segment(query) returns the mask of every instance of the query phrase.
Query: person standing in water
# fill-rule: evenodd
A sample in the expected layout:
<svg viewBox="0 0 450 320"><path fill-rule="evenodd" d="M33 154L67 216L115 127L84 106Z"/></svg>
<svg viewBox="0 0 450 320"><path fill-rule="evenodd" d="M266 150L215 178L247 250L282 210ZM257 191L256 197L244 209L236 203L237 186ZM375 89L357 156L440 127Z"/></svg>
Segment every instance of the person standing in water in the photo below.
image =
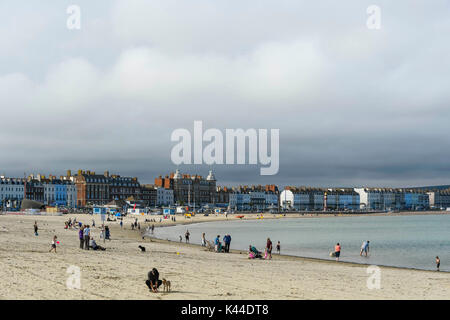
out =
<svg viewBox="0 0 450 320"><path fill-rule="evenodd" d="M185 239L186 243L189 243L189 238L190 234L188 230L187 230L185 234Z"/></svg>
<svg viewBox="0 0 450 320"><path fill-rule="evenodd" d="M364 252L366 257L367 257L369 250L369 245L370 241L368 240L366 241L364 241L361 247L360 254L361 257L363 253Z"/></svg>
<svg viewBox="0 0 450 320"><path fill-rule="evenodd" d="M436 256L436 265L437 271L440 271L440 260L439 256Z"/></svg>
<svg viewBox="0 0 450 320"><path fill-rule="evenodd" d="M335 253L336 261L339 261L339 259L341 251L341 246L338 242L335 247Z"/></svg>

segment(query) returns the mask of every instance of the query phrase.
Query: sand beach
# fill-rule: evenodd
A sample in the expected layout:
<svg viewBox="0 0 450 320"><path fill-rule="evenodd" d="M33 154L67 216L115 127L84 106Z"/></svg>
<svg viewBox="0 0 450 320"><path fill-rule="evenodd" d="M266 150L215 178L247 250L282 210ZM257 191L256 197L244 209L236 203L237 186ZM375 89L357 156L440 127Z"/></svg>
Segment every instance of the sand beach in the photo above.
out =
<svg viewBox="0 0 450 320"><path fill-rule="evenodd" d="M130 225L135 217L125 217L122 230L117 222L109 222L112 240L105 243L100 238L100 216L80 215L46 216L0 215L0 295L1 299L211 299L381 299L450 299L450 273L386 267L380 267L381 289L368 289L367 282L369 276L366 265L284 256L274 256L273 260L249 260L245 253L237 251L227 254L210 252L197 245L153 239L142 239L141 233L147 225L140 216L141 231L131 229ZM98 244L107 247L106 251L80 250L77 230L64 229L64 221L76 216L77 220L90 225L95 217L96 225L92 233ZM159 270L161 278L166 278L172 282L172 293L150 293L145 284L148 272L153 266ZM72 265L80 269L81 275L80 289L67 288L68 270ZM178 216L176 223L189 223L226 219L222 216L198 216L188 219ZM49 253L53 235L57 235L60 242L55 253ZM33 227L35 219L39 227L39 236L34 236ZM173 224L170 220L154 223L156 227ZM139 250L138 245L146 246L146 253ZM200 239L191 239L192 243L199 244ZM256 219L257 215L245 217ZM236 219L233 215L227 219Z"/></svg>

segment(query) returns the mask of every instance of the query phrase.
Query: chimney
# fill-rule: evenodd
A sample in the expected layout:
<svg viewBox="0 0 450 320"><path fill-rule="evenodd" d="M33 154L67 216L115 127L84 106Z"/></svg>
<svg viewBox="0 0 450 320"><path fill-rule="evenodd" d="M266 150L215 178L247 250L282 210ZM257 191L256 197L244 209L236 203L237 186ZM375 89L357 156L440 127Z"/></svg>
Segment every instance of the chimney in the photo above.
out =
<svg viewBox="0 0 450 320"><path fill-rule="evenodd" d="M107 169L104 173L105 178L106 177L109 177L109 172Z"/></svg>
<svg viewBox="0 0 450 320"><path fill-rule="evenodd" d="M67 177L71 177L72 173L71 175L71 170L67 170L67 175L66 173Z"/></svg>

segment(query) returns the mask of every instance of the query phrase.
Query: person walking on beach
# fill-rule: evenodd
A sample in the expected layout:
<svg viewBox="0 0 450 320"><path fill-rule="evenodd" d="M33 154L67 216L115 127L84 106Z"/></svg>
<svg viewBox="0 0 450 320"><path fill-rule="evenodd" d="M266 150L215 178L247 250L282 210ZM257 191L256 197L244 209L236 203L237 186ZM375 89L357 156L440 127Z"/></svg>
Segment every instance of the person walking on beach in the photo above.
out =
<svg viewBox="0 0 450 320"><path fill-rule="evenodd" d="M180 244L182 241L182 236L180 234L179 238Z"/></svg>
<svg viewBox="0 0 450 320"><path fill-rule="evenodd" d="M38 236L38 228L37 221L35 221L34 226L34 232L35 236Z"/></svg>
<svg viewBox="0 0 450 320"><path fill-rule="evenodd" d="M281 247L280 242L279 240L276 247L276 249L278 254L280 254Z"/></svg>
<svg viewBox="0 0 450 320"><path fill-rule="evenodd" d="M95 227L95 221L96 220L92 219L92 227Z"/></svg>
<svg viewBox="0 0 450 320"><path fill-rule="evenodd" d="M187 230L185 234L185 239L186 243L189 243L189 238L190 234L188 230Z"/></svg>
<svg viewBox="0 0 450 320"><path fill-rule="evenodd" d="M436 256L436 265L437 271L440 271L440 260L439 256Z"/></svg>
<svg viewBox="0 0 450 320"><path fill-rule="evenodd" d="M86 225L83 231L84 239L85 240L84 244L85 250L89 250L90 233L90 230L89 225Z"/></svg>
<svg viewBox="0 0 450 320"><path fill-rule="evenodd" d="M339 261L339 259L341 251L341 246L338 242L335 247L335 253L336 261Z"/></svg>
<svg viewBox="0 0 450 320"><path fill-rule="evenodd" d="M154 228L155 228L154 224L152 224L151 231L152 235L154 232Z"/></svg>
<svg viewBox="0 0 450 320"><path fill-rule="evenodd" d="M364 252L366 257L367 257L369 250L369 245L370 241L369 240L365 240L367 241L364 241L361 247L360 254L361 257L363 253Z"/></svg>
<svg viewBox="0 0 450 320"><path fill-rule="evenodd" d="M49 251L50 253L53 249L54 250L56 254L57 235L56 237L56 234L53 238L52 242L51 243L51 249Z"/></svg>
<svg viewBox="0 0 450 320"><path fill-rule="evenodd" d="M272 259L272 253L271 255L272 249L272 243L270 239L271 238L267 238L266 249L267 254L269 259Z"/></svg>
<svg viewBox="0 0 450 320"><path fill-rule="evenodd" d="M204 247L206 246L206 242L205 233L202 233L201 242L201 246Z"/></svg>
<svg viewBox="0 0 450 320"><path fill-rule="evenodd" d="M121 219L120 224L121 230L123 227L123 221Z"/></svg>
<svg viewBox="0 0 450 320"><path fill-rule="evenodd" d="M84 227L81 227L79 230L79 235L80 245L80 249L83 249L84 247Z"/></svg>

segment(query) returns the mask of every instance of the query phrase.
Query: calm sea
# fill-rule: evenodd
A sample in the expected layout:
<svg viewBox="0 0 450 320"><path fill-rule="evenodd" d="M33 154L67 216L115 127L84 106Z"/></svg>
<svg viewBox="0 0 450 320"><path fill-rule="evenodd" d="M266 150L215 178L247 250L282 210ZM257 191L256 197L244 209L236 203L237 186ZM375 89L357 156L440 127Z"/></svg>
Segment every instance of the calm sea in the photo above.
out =
<svg viewBox="0 0 450 320"><path fill-rule="evenodd" d="M432 270L435 270L435 257L439 256L441 260L441 271L450 271L450 215L423 215L421 216L377 216L343 217L261 220L232 220L221 222L210 222L162 228L155 228L155 237L179 241L179 235L183 236L188 228L191 235L191 243L200 244L201 234L205 231L207 240L214 240L216 235L224 236L227 232L232 236L231 249L247 250L250 243L263 252L267 237L271 238L275 252L276 241L281 241L281 253L298 256L325 259L332 259L329 255L337 241L342 245L341 260L351 262ZM370 254L368 258L359 256L360 248L363 240L370 240Z"/></svg>

